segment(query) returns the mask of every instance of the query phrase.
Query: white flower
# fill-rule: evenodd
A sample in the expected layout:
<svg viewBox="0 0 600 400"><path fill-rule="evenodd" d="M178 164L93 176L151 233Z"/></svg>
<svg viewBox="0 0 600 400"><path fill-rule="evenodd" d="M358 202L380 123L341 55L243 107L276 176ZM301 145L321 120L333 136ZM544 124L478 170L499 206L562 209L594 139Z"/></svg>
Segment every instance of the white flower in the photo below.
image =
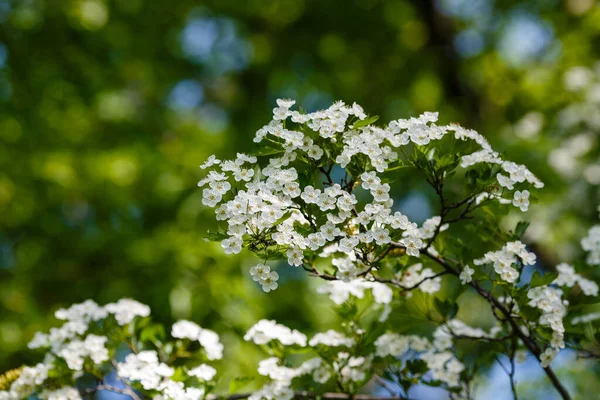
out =
<svg viewBox="0 0 600 400"><path fill-rule="evenodd" d="M385 202L390 198L389 194L390 188L389 184L379 184L381 185L377 185L374 189L371 189L371 193L373 196L375 201L380 202Z"/></svg>
<svg viewBox="0 0 600 400"><path fill-rule="evenodd" d="M254 281L258 282L262 280L267 277L267 274L270 273L270 267L267 265L260 263L250 269L250 273Z"/></svg>
<svg viewBox="0 0 600 400"><path fill-rule="evenodd" d="M108 339L106 337L90 334L83 340L72 340L61 348L57 353L58 356L64 359L70 369L74 371L81 371L83 367L86 358L90 359L96 364L100 364L109 359L108 349L105 348L105 344Z"/></svg>
<svg viewBox="0 0 600 400"><path fill-rule="evenodd" d="M49 366L39 362L35 367L24 367L21 371L19 376L10 386L10 393L12 397L9 397L10 400L18 400L28 397L34 393L39 385L43 384L48 377Z"/></svg>
<svg viewBox="0 0 600 400"><path fill-rule="evenodd" d="M286 254L288 258L288 262L289 264L294 266L298 266L302 265L304 256L303 252L301 249L294 247L290 247L286 252Z"/></svg>
<svg viewBox="0 0 600 400"><path fill-rule="evenodd" d="M205 189L204 188L203 193L202 203L207 206L211 207L215 207L222 199L222 195L219 191L212 189Z"/></svg>
<svg viewBox="0 0 600 400"><path fill-rule="evenodd" d="M405 246L407 254L416 257L418 257L420 253L419 250L420 248L424 247L423 241L419 238L414 236L409 236L400 240L400 243Z"/></svg>
<svg viewBox="0 0 600 400"><path fill-rule="evenodd" d="M158 354L154 351L141 351L138 353L133 353L126 356L124 363L117 363L117 371L120 377L133 381L138 381L145 390L157 390L163 381L173 375L175 371L165 363L159 362Z"/></svg>
<svg viewBox="0 0 600 400"><path fill-rule="evenodd" d="M291 197L291 198L295 198L301 195L302 192L298 183L296 182L289 182L283 185L283 193Z"/></svg>
<svg viewBox="0 0 600 400"><path fill-rule="evenodd" d="M418 145L425 145L429 143L430 141L430 137L428 132L427 129L426 130L424 126L422 127L416 127L410 130L409 132L410 138L412 142Z"/></svg>
<svg viewBox="0 0 600 400"><path fill-rule="evenodd" d="M371 288L375 302L379 304L388 304L391 302L393 293L391 288L383 283L367 281L363 279L356 279L347 282L341 281L328 281L317 289L319 293L329 294L330 299L339 305L348 300L351 295L358 298L363 298L366 290Z"/></svg>
<svg viewBox="0 0 600 400"><path fill-rule="evenodd" d="M256 172L252 169L246 169L240 168L235 171L233 176L235 181L239 182L241 181L250 182L255 173Z"/></svg>
<svg viewBox="0 0 600 400"><path fill-rule="evenodd" d="M294 395L294 391L289 387L289 382L285 381L273 381L263 386L260 390L254 392L250 397L249 395L248 400L289 400L293 399Z"/></svg>
<svg viewBox="0 0 600 400"><path fill-rule="evenodd" d="M171 336L175 338L185 339L189 339L194 341L198 340L202 328L193 322L184 320L180 320L182 321L178 321L172 325Z"/></svg>
<svg viewBox="0 0 600 400"><path fill-rule="evenodd" d="M589 253L587 259L588 264L593 265L600 265L600 225L596 225L591 228L588 232L587 236L581 240L581 245L583 249Z"/></svg>
<svg viewBox="0 0 600 400"><path fill-rule="evenodd" d="M46 400L80 400L82 399L77 389L73 387L63 387L58 389L50 391L51 390L45 390L40 393L39 398Z"/></svg>
<svg viewBox="0 0 600 400"><path fill-rule="evenodd" d="M105 308L109 313L114 314L116 320L119 325L125 325L131 322L134 318L139 317L146 317L150 315L150 309L148 306L131 299L121 299L116 303L111 303L106 305Z"/></svg>
<svg viewBox="0 0 600 400"><path fill-rule="evenodd" d="M237 254L241 251L243 243L243 239L237 236L233 236L227 239L226 239L221 242L221 245L224 250L225 254Z"/></svg>
<svg viewBox="0 0 600 400"><path fill-rule="evenodd" d="M277 99L276 102L279 107L286 108L291 108L296 102L295 100L287 99Z"/></svg>
<svg viewBox="0 0 600 400"><path fill-rule="evenodd" d="M313 379L318 383L323 384L327 382L331 377L331 373L325 368L317 368L313 373Z"/></svg>
<svg viewBox="0 0 600 400"><path fill-rule="evenodd" d="M188 371L188 376L193 376L205 381L209 381L213 379L214 378L216 374L216 370L212 367L208 365L204 364L199 365L199 366L192 369Z"/></svg>
<svg viewBox="0 0 600 400"><path fill-rule="evenodd" d="M218 334L208 329L202 329L199 335L198 340L203 348L205 349L207 356L208 360L217 360L222 358L223 354L224 346L220 343L220 339Z"/></svg>
<svg viewBox="0 0 600 400"><path fill-rule="evenodd" d="M279 275L275 271L271 271L271 272L266 273L263 278L261 278L259 282L262 285L262 289L266 292L268 292L277 289L278 285L277 280L279 279Z"/></svg>
<svg viewBox="0 0 600 400"><path fill-rule="evenodd" d="M331 222L327 222L327 223L321 226L320 228L320 232L323 238L328 241L333 241L337 237L342 235L342 232L336 225Z"/></svg>
<svg viewBox="0 0 600 400"><path fill-rule="evenodd" d="M369 190L375 189L380 185L381 181L374 171L370 171L372 172L365 172L361 174L362 185L361 183L361 185L364 189Z"/></svg>
<svg viewBox="0 0 600 400"><path fill-rule="evenodd" d="M472 276L474 272L474 269L470 268L470 266L469 265L465 265L459 276L460 279L462 284L466 284L471 282L472 280Z"/></svg>
<svg viewBox="0 0 600 400"><path fill-rule="evenodd" d="M205 169L210 167L221 163L221 160L217 159L215 155L211 155L200 167L200 168Z"/></svg>
<svg viewBox="0 0 600 400"><path fill-rule="evenodd" d="M259 320L245 335L243 340L252 341L256 344L261 345L266 344L273 340L277 340L282 344L287 346L292 345L297 345L302 347L306 346L307 339L305 335L296 330L292 330L286 326L278 324L272 320Z"/></svg>
<svg viewBox="0 0 600 400"><path fill-rule="evenodd" d="M540 359L540 363L542 367L543 368L547 368L555 357L556 357L557 351L552 348L548 348L541 354Z"/></svg>
<svg viewBox="0 0 600 400"><path fill-rule="evenodd" d="M104 307L101 307L92 300L86 300L85 302L73 305L67 309L60 309L55 312L55 316L57 319L76 322L88 323L92 321L97 321L106 317L108 313Z"/></svg>
<svg viewBox="0 0 600 400"><path fill-rule="evenodd" d="M324 152L320 147L316 146L310 146L310 147L307 152L307 155L311 158L315 160L318 160L323 156Z"/></svg>
<svg viewBox="0 0 600 400"><path fill-rule="evenodd" d="M376 243L379 245L390 243L391 240L388 229L383 229L379 228L373 231L373 237Z"/></svg>
<svg viewBox="0 0 600 400"><path fill-rule="evenodd" d="M497 180L500 186L503 187L507 188L509 190L513 190L515 186L513 186L515 182L513 181L509 178L499 173L497 175Z"/></svg>
<svg viewBox="0 0 600 400"><path fill-rule="evenodd" d="M309 204L313 203L317 203L318 200L321 193L321 191L311 186L306 186L303 192L300 197L304 201Z"/></svg>
<svg viewBox="0 0 600 400"><path fill-rule="evenodd" d="M525 190L523 191L517 191L514 193L513 204L514 206L518 207L524 212L528 210L529 202L529 195L530 195L529 191Z"/></svg>
<svg viewBox="0 0 600 400"><path fill-rule="evenodd" d="M351 338L347 338L345 335L334 330L329 330L323 333L319 333L315 334L311 340L309 341L309 345L315 347L313 346L322 345L332 347L337 347L341 346L350 347L354 345L355 341Z"/></svg>

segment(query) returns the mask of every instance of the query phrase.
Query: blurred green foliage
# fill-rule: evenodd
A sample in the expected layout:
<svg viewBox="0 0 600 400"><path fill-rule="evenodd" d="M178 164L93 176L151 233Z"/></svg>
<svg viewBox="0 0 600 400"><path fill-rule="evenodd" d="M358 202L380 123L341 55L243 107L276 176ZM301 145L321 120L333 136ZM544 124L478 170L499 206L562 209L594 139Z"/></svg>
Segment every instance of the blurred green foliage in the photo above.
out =
<svg viewBox="0 0 600 400"><path fill-rule="evenodd" d="M591 66L600 56L600 7L592 0L473 1L449 0L362 0L320 2L315 0L203 0L0 0L0 371L34 360L25 346L35 331L49 328L56 308L91 298L103 304L127 296L150 305L157 319L165 322L186 317L225 334L224 340L237 360L232 375L255 369L255 353L235 336L261 317L273 317L290 327L324 327L336 318L324 297L315 297L313 287L319 284L293 268L281 268L282 288L265 296L246 274L252 258L247 254L236 257L225 256L218 245L201 239L214 224L195 185L200 176L197 166L213 152L224 158L249 149L254 132L269 120L276 97L291 97L308 110L326 106L333 100L355 101L384 121L430 110L440 111L442 122L454 121L478 130L513 160L524 163L548 185L534 211L531 231L538 220L556 229L528 240L546 267L577 255L576 242L596 216L597 186L588 185L576 196L577 202L564 201L560 207L547 207L573 188L546 163L557 136L544 129L536 141L515 134L515 124L529 112L540 111L548 121L573 99L563 88L563 72L575 65ZM421 221L437 211L432 208L433 193L417 183L421 177L403 176L405 190L395 194L404 212ZM517 221L509 216L506 225L513 229ZM597 147L590 157L598 159Z"/></svg>

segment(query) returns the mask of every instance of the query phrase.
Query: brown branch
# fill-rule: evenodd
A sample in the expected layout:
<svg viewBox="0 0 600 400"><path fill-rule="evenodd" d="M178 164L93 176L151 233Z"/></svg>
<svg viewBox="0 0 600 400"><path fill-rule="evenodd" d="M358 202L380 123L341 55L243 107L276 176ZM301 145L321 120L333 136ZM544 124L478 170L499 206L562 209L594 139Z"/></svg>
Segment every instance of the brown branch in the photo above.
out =
<svg viewBox="0 0 600 400"><path fill-rule="evenodd" d="M332 186L334 185L334 181L332 179L330 175L332 168L331 166L329 169L330 170L327 170L323 167L319 167L319 171L323 173L327 179L329 185Z"/></svg>
<svg viewBox="0 0 600 400"><path fill-rule="evenodd" d="M418 288L422 284L427 281L440 277L449 273L448 271L443 271L436 274L424 278L420 281L411 286L403 286L398 280L394 279L382 279L377 277L373 277L375 281L382 283L388 283L400 288L404 291L410 291Z"/></svg>
<svg viewBox="0 0 600 400"><path fill-rule="evenodd" d="M329 274L320 273L313 265L309 267L303 264L302 266L305 271L310 272L311 276L318 277L322 279L330 281L339 280L337 277Z"/></svg>
<svg viewBox="0 0 600 400"><path fill-rule="evenodd" d="M480 286L478 281L473 281L469 284L494 307L499 310L504 314L506 320L510 325L513 332L536 357L539 361L542 352L539 346L535 340L523 332L522 330L510 312L503 303L489 292ZM543 368L555 388L565 400L570 400L571 398L565 387L560 381L550 366ZM450 273L456 276L460 276L460 271L458 271L440 257L425 253L425 255L446 269Z"/></svg>
<svg viewBox="0 0 600 400"><path fill-rule="evenodd" d="M511 369L509 374L509 378L513 394L514 400L518 400L518 396L515 375L516 371L515 362L515 357L517 349L517 341L514 337L511 342L511 346L510 361Z"/></svg>
<svg viewBox="0 0 600 400"><path fill-rule="evenodd" d="M430 258L444 268L444 272L439 274L438 276L449 273L458 277L460 274L460 270L456 269L440 257L430 254L427 250L437 237L443 224L457 222L463 219L468 219L467 215L474 203L474 197L472 196L457 203L447 206L443 194L443 181L426 179L434 189L440 200L441 205L440 216L440 222L436 228L433 236L427 243L421 253ZM504 318L498 318L503 322L508 322L512 331L535 356L539 362L542 351L536 341L522 330L509 309L498 299L489 292L480 286L479 282L473 281L469 283L477 292L481 296L488 301L493 310L499 310L504 316ZM543 368L546 374L555 388L560 394L564 400L570 400L571 397L550 366ZM310 272L315 276L328 280L337 280L337 278L331 275L319 273L313 266L311 269L303 266L305 270ZM467 205L464 210L456 217L449 220L444 220L451 209L455 209L466 203ZM335 184L330 176L331 168L327 170L323 167L318 168L327 178L330 185ZM380 282L389 283L402 288L402 286L396 280L379 280ZM373 262L365 273L365 270L361 275L366 275L374 266ZM426 280L437 276L433 276L427 278L415 285L416 288ZM389 252L384 252L383 257L379 257L378 261L382 259ZM390 251L395 246L404 247L394 244L390 247Z"/></svg>
<svg viewBox="0 0 600 400"><path fill-rule="evenodd" d="M473 340L481 340L490 342L494 342L503 343L513 337L513 335L508 335L497 338L490 337L484 336L473 336L457 334L453 333L450 329L450 332L453 337L454 338L458 339Z"/></svg>

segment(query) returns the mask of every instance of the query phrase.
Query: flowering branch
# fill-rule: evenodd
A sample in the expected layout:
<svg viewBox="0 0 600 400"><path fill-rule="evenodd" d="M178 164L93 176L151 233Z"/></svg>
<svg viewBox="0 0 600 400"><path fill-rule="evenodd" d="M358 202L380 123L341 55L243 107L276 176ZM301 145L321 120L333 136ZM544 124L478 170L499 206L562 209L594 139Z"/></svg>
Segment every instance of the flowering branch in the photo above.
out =
<svg viewBox="0 0 600 400"><path fill-rule="evenodd" d="M493 216L507 204L521 211L528 210L530 191L544 186L526 167L503 159L479 133L454 125L438 125L435 112L377 127L377 117L368 117L360 106L335 102L329 109L307 114L292 110L293 100L278 100L272 121L256 132L255 143L263 143L271 157L261 170L257 156L238 154L235 160L221 161L212 155L201 167L210 171L198 184L202 189L202 203L214 209L221 228L207 239L219 241L226 254L236 254L246 247L262 261L250 268L250 276L267 292L278 289L279 275L275 269L284 260L325 282L317 291L330 296L342 321L340 329L314 333L311 337L270 320L259 320L243 337L261 347L270 356L257 364L261 387L247 394L213 395L217 371L207 363L221 358L224 350L216 333L185 320L175 323L168 338L163 329L149 322L149 308L128 299L101 307L90 301L56 313L66 324L33 338L30 347L46 349L46 362L25 369L7 390L0 392L0 400L16 400L34 394L41 398L80 399L76 380L83 374L91 374L103 384L87 390L111 390L103 381L106 371L114 371L129 389L118 389L142 397L201 400L211 398L262 400L308 398L378 400L407 399L410 388L417 383L445 388L451 398L471 399L471 385L477 367L461 357L459 338L484 342L488 351L477 362L490 363L501 355L509 357L510 368L505 368L516 400L515 354L526 350L534 355L563 400L571 397L550 366L557 353L568 345L579 350L588 338L574 325L600 320L600 315L582 313L580 308L571 308L566 296L580 295L598 299L599 285L577 273L574 266L562 262L556 268L557 273L535 274L528 282L520 283L522 269L536 264L536 257L520 240L526 226L518 225L514 233L503 233L494 221L480 217L481 211ZM393 186L405 167L422 173L440 201L439 214L428 219L420 226L392 207L398 193ZM445 276L457 277L460 283L458 294L471 288L489 304L495 324L488 332L457 319L456 297L432 296L451 280ZM427 325L413 331L389 318L417 306L414 293L422 293L427 306ZM593 227L582 243L589 264L600 265L600 227ZM374 380L381 384L392 396L382 397L358 393ZM125 342L131 350L123 362L111 363L117 348ZM465 234L457 223L468 218L476 221ZM448 194L463 192L454 202ZM485 253L477 259L471 254Z"/></svg>

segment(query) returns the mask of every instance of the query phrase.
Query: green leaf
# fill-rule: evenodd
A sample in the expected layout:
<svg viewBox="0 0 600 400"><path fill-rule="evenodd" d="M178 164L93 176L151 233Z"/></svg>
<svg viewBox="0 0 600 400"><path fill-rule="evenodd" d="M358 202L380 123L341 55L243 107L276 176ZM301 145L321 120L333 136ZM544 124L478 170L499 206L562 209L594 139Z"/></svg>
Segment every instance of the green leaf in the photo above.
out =
<svg viewBox="0 0 600 400"><path fill-rule="evenodd" d="M229 383L229 392L232 393L236 393L240 392L243 388L253 381L255 381L253 377L244 376L242 377L236 377L232 379Z"/></svg>
<svg viewBox="0 0 600 400"><path fill-rule="evenodd" d="M165 334L164 327L160 324L152 324L142 330L140 336L140 340L144 342L149 342L153 343L157 341L163 342L165 338Z"/></svg>
<svg viewBox="0 0 600 400"><path fill-rule="evenodd" d="M458 311L458 305L454 302L447 301L443 301L438 298L434 298L434 305L437 311L446 319L451 319L455 317Z"/></svg>
<svg viewBox="0 0 600 400"><path fill-rule="evenodd" d="M468 187L475 187L476 185L477 180L479 176L479 172L475 169L470 169L465 175L466 182Z"/></svg>
<svg viewBox="0 0 600 400"><path fill-rule="evenodd" d="M354 123L353 127L356 129L362 127L369 125L375 122L379 119L379 116L372 116L362 120L360 120Z"/></svg>
<svg viewBox="0 0 600 400"><path fill-rule="evenodd" d="M547 272L543 274L543 276L537 271L536 270L532 276L530 283L530 287L533 288L550 284L552 282L558 277L558 273L554 272Z"/></svg>
<svg viewBox="0 0 600 400"><path fill-rule="evenodd" d="M206 241L213 241L211 242L221 241L228 238L229 237L227 234L219 232L211 232L209 229L203 238Z"/></svg>
<svg viewBox="0 0 600 400"><path fill-rule="evenodd" d="M286 259L287 257L285 252L280 250L274 250L272 246L271 248L268 249L268 253L266 254L261 254L261 257L267 260L279 260Z"/></svg>
<svg viewBox="0 0 600 400"><path fill-rule="evenodd" d="M418 359L414 359L416 360L411 360L407 361L406 366L407 369L414 375L421 375L427 373L428 371L429 370L425 361Z"/></svg>
<svg viewBox="0 0 600 400"><path fill-rule="evenodd" d="M286 213L275 222L274 226L278 226L279 225L290 217L292 213L291 211L287 211Z"/></svg>
<svg viewBox="0 0 600 400"><path fill-rule="evenodd" d="M519 239L523 236L530 224L530 222L526 221L522 221L518 222L515 229L514 238L518 240Z"/></svg>
<svg viewBox="0 0 600 400"><path fill-rule="evenodd" d="M433 147L427 152L426 156L429 161L435 161L438 151L437 147ZM432 165L434 164L436 163L432 163Z"/></svg>
<svg viewBox="0 0 600 400"><path fill-rule="evenodd" d="M181 366L175 368L175 372L171 377L170 379L174 381L182 382L186 380L187 379L187 375Z"/></svg>
<svg viewBox="0 0 600 400"><path fill-rule="evenodd" d="M283 153L286 151L282 148L278 148L269 146L264 144L264 141L261 146L254 149L253 149L247 153L250 155L259 157L264 156L269 156L277 154Z"/></svg>

